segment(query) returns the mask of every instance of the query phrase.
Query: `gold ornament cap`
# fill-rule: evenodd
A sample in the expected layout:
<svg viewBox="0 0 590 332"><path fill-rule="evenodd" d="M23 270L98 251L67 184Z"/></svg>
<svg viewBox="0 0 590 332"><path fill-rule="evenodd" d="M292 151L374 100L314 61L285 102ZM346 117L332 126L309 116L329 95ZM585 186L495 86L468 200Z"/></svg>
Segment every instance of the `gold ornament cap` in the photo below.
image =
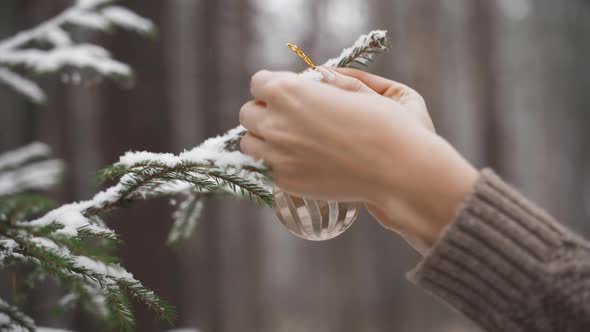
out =
<svg viewBox="0 0 590 332"><path fill-rule="evenodd" d="M315 70L316 69L316 65L313 62L298 46L291 43L287 43L287 46L294 52L302 59L313 69Z"/></svg>

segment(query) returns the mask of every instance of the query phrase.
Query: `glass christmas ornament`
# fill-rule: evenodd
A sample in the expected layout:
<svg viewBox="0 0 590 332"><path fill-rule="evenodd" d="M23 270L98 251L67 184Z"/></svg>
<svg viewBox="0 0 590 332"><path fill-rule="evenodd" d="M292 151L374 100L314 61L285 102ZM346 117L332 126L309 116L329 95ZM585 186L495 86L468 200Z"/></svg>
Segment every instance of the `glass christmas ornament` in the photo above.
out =
<svg viewBox="0 0 590 332"><path fill-rule="evenodd" d="M296 196L285 193L278 187L274 186L273 191L275 202L275 210L278 218L285 227L291 232L299 237L307 240L318 241L329 240L341 234L349 228L358 216L362 204L354 202L345 202L318 200L309 199ZM300 48L290 43L286 45L308 64L313 71L317 68L312 61ZM317 80L321 80L321 76L311 77Z"/></svg>
<svg viewBox="0 0 590 332"><path fill-rule="evenodd" d="M345 202L318 200L310 199L299 197L285 193L279 188L275 186L273 190L273 194L275 199L275 210L278 218L285 227L294 234L301 238L308 240L317 241L329 240L341 234L349 228L358 216L361 207L361 203L353 202Z"/></svg>

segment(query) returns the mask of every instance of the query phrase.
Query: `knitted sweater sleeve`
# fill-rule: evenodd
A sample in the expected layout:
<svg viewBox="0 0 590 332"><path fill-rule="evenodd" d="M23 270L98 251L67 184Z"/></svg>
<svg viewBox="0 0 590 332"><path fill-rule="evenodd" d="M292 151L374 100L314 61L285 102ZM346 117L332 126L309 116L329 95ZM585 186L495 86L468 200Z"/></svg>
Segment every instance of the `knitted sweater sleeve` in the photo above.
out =
<svg viewBox="0 0 590 332"><path fill-rule="evenodd" d="M590 331L590 244L563 227L550 216L530 202L504 182L490 170L483 170L473 191L459 209L455 221L444 232L438 242L420 264L408 274L410 280L446 302L480 325L485 331Z"/></svg>

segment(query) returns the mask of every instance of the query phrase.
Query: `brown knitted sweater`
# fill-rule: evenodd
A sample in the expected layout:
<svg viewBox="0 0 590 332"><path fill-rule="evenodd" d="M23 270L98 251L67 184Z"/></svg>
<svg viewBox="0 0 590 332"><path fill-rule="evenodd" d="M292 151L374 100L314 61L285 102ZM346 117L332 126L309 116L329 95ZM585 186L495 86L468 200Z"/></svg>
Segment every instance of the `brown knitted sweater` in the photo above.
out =
<svg viewBox="0 0 590 332"><path fill-rule="evenodd" d="M474 190L459 209L455 222L448 227L437 244L419 265L409 273L409 278L418 285L447 302L488 331L590 331L590 244L566 229L543 211L527 200L489 170L483 170Z"/></svg>

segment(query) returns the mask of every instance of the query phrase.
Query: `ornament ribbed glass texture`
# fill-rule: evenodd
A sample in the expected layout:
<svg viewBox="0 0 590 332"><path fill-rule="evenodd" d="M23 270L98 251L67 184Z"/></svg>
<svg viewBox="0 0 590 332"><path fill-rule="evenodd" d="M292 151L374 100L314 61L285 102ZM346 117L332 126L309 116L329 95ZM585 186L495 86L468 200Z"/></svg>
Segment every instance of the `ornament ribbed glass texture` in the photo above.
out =
<svg viewBox="0 0 590 332"><path fill-rule="evenodd" d="M284 226L288 228L292 233L303 239L315 241L321 241L331 239L341 234L349 228L357 217L360 211L361 203L317 200L304 198L288 194L284 192L279 188L275 186L273 192L275 200L275 208L277 216Z"/></svg>

